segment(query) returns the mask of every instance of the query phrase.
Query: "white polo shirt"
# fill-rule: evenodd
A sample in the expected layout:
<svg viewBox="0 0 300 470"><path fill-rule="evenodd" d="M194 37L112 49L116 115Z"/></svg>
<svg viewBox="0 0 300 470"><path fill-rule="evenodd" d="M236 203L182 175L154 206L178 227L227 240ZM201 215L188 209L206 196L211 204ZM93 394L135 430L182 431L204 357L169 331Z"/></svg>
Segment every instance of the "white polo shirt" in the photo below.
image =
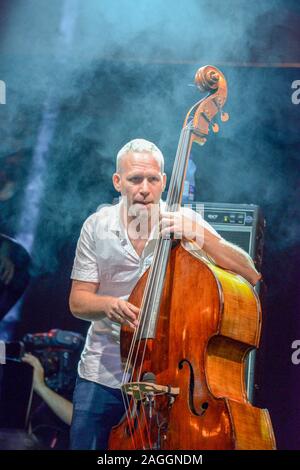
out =
<svg viewBox="0 0 300 470"><path fill-rule="evenodd" d="M121 221L120 213L121 203L116 205L104 207L89 217L83 225L77 247L71 278L75 280L100 283L97 294L117 297L127 299L139 279L151 264L156 241L157 227L152 230L141 257L135 251L129 239L126 231ZM101 319L92 322L88 331L86 342L78 367L79 376L85 379L114 388L120 388L123 377L123 371L120 354L120 324L111 321L104 313ZM183 208L188 216L192 214L203 221L202 217L189 209ZM206 228L220 237L210 225L204 222ZM165 203L161 202L162 209Z"/></svg>

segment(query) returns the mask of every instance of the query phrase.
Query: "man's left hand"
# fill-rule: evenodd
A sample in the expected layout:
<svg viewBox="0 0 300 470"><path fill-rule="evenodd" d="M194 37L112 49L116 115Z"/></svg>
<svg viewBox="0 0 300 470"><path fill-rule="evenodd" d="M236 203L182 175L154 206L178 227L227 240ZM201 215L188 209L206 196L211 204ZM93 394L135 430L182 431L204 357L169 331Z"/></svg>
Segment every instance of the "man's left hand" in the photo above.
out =
<svg viewBox="0 0 300 470"><path fill-rule="evenodd" d="M180 211L172 212L164 212L162 211L160 215L160 231L162 238L170 238L170 234L174 234L174 239L185 239L191 241L197 241L198 244L202 242L203 244L203 239L204 227L200 225L195 219L185 216Z"/></svg>

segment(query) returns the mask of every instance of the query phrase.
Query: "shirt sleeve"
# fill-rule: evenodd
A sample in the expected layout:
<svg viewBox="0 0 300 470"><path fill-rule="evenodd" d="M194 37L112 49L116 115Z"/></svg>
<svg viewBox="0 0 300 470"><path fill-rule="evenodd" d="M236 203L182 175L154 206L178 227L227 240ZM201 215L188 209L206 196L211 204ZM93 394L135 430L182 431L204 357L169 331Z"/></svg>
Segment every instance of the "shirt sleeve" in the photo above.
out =
<svg viewBox="0 0 300 470"><path fill-rule="evenodd" d="M89 282L100 282L100 276L98 262L97 264L96 246L94 238L94 219L93 214L84 222L77 245L75 257L72 271L71 275L71 279Z"/></svg>

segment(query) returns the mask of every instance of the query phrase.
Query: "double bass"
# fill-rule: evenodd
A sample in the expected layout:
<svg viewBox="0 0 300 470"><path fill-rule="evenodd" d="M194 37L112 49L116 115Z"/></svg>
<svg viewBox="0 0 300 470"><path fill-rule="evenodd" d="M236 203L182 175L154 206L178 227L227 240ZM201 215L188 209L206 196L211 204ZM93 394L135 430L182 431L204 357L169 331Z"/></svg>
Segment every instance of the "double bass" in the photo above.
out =
<svg viewBox="0 0 300 470"><path fill-rule="evenodd" d="M109 450L163 449L168 450L179 450L275 449L275 440L268 410L252 406L247 397L245 379L246 358L250 350L258 347L260 335L262 314L259 299L253 287L241 276L220 268L203 256L199 250L189 250L182 244L175 244L173 240L159 237L156 243L151 266L140 279L129 297L129 301L140 308L138 327L134 330L122 324L121 333L121 356L124 363L124 377L131 377L121 385L126 412L119 424L112 429L109 442ZM197 71L194 82L201 92L207 92L207 96L195 104L188 112L181 133L166 202L166 211L174 211L180 206L185 176L191 147L194 142L204 145L211 127L217 133L218 125L212 121L220 112L222 121L228 120L228 115L222 111L227 97L227 84L224 75L214 66L204 66Z"/></svg>

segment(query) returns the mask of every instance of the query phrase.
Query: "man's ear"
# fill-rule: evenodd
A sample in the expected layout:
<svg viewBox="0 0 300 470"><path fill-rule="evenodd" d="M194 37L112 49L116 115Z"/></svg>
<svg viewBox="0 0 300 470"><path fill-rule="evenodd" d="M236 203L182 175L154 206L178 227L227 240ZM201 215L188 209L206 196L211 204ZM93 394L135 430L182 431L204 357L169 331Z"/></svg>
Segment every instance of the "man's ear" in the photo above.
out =
<svg viewBox="0 0 300 470"><path fill-rule="evenodd" d="M114 173L112 177L112 179L113 185L117 192L121 192L121 178L119 174L120 173Z"/></svg>

